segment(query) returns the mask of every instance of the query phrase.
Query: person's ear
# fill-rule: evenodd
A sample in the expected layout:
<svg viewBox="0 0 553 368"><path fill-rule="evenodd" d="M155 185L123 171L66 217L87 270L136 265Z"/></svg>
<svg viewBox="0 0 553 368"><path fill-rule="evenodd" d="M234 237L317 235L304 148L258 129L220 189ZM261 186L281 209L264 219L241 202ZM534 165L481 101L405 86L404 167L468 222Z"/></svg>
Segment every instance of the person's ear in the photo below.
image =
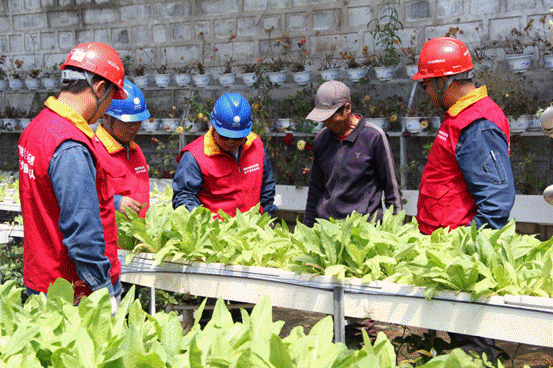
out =
<svg viewBox="0 0 553 368"><path fill-rule="evenodd" d="M97 98L101 98L104 94L107 87L106 84L107 83L103 80L98 80L98 81L94 83L93 88L94 93L95 93Z"/></svg>

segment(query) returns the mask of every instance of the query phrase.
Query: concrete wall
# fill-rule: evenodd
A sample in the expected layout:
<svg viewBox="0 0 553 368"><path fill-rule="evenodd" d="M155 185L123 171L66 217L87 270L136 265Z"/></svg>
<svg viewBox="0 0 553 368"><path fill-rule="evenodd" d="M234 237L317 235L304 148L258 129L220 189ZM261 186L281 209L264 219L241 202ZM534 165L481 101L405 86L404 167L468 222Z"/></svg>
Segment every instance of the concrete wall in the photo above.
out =
<svg viewBox="0 0 553 368"><path fill-rule="evenodd" d="M308 48L313 56L321 56L336 46L336 57L341 50L359 54L364 45L370 45L372 40L366 26L372 18L371 8L378 13L385 8L381 1L354 0L344 1L314 0L204 0L178 1L158 0L154 1L132 0L2 0L0 4L0 53L23 60L26 68L37 68L61 61L77 43L89 41L103 41L114 47L122 54L154 64L167 63L173 66L197 60L205 46L207 55L215 47L219 58L231 53L237 61L252 62L259 56L266 57L269 37L265 30L274 27L271 37L279 37L284 34L296 39L306 37ZM451 26L459 26L464 32L460 36L470 47L479 43L481 37L485 40L500 40L514 27L522 28L531 17L547 14L553 5L553 0L415 0L395 2L405 29L399 34L406 46L413 34L419 48L426 39L444 35ZM198 37L201 31L204 35L206 44ZM236 34L236 39L229 43L229 37Z"/></svg>

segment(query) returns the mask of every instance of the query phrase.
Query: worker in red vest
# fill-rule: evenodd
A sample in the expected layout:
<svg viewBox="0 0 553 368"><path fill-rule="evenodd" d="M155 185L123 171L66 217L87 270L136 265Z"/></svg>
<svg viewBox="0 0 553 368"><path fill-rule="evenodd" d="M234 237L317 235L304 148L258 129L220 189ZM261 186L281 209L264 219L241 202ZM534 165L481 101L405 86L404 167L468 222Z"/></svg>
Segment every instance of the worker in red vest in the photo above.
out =
<svg viewBox="0 0 553 368"><path fill-rule="evenodd" d="M509 160L510 132L508 121L500 107L489 98L485 86L477 88L471 80L473 65L469 51L461 41L455 38L441 37L427 41L423 46L418 63L418 71L412 78L421 82L424 90L435 106L445 110L445 117L435 138L422 174L419 191L417 219L421 233L430 234L438 228L453 228L474 224L479 228L483 226L496 229L501 228L507 223L515 198L515 189L511 165ZM452 341L456 341L463 350L481 352L488 350L494 358L493 340L450 333Z"/></svg>
<svg viewBox="0 0 553 368"><path fill-rule="evenodd" d="M430 235L437 228L465 226L473 222L479 227L501 228L507 223L515 196L514 180L509 159L510 133L508 121L500 107L489 98L485 86L476 88L471 79L473 66L469 51L461 41L453 38L442 37L427 41L424 45L419 58L418 71L412 79L421 81L424 90L436 106L446 110L444 119L434 140L420 183L417 220L421 231Z"/></svg>
<svg viewBox="0 0 553 368"><path fill-rule="evenodd" d="M126 95L123 89L124 67L116 51L106 44L95 42L80 44L70 52L65 62L61 65L62 77L61 91L58 98L51 97L45 102L46 106L24 131L19 140L19 187L24 227L24 280L27 294L46 293L49 286L59 278L63 278L74 284L75 295L79 297L101 288L108 288L112 305L112 314L116 311L121 292L120 274L121 270L116 248L113 244L105 244L104 233L116 231L114 203L106 179L110 169L104 166L97 156L98 143L93 139L94 133L89 125L94 124L110 106L112 99L124 99Z"/></svg>
<svg viewBox="0 0 553 368"><path fill-rule="evenodd" d="M110 107L104 114L104 123L100 124L96 131L96 137L101 143L98 153L99 158L110 170L108 181L113 191L115 209L124 214L130 209L144 218L149 202L149 184L148 167L143 152L134 139L140 129L142 121L150 117L142 91L130 81L125 78L123 88L128 96L124 100L113 100Z"/></svg>
<svg viewBox="0 0 553 368"><path fill-rule="evenodd" d="M259 136L251 131L252 127L251 109L247 100L239 94L224 93L216 102L210 115L212 126L208 132L183 148L177 158L178 166L172 185L174 193L172 202L174 208L184 205L190 210L202 205L216 214L220 210L234 217L237 209L244 213L260 202L261 212L271 215L278 209L274 203L275 189L275 181L269 156Z"/></svg>

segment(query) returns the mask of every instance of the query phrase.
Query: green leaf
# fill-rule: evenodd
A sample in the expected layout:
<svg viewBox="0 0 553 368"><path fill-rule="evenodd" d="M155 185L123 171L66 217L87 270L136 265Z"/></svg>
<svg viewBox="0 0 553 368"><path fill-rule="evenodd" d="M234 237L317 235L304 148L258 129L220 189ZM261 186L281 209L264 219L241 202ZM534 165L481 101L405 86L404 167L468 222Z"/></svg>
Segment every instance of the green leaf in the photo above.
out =
<svg viewBox="0 0 553 368"><path fill-rule="evenodd" d="M76 342L74 348L76 351L76 355L79 362L80 366L92 368L97 367L95 360L95 354L94 345L90 337L84 327L79 326L76 331Z"/></svg>
<svg viewBox="0 0 553 368"><path fill-rule="evenodd" d="M286 347L278 335L272 334L270 341L270 354L269 359L270 363L276 367L283 368L293 368L294 365L290 356L288 353Z"/></svg>
<svg viewBox="0 0 553 368"><path fill-rule="evenodd" d="M73 289L72 284L68 281L59 277L54 283L49 286L47 294L48 300L52 300L58 297L64 301L68 303L73 304Z"/></svg>

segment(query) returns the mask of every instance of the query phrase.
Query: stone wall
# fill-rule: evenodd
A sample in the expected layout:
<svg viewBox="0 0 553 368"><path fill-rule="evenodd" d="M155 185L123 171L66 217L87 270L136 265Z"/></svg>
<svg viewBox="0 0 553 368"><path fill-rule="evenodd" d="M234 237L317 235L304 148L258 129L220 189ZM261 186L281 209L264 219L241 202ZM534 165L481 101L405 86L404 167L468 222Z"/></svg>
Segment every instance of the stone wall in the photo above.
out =
<svg viewBox="0 0 553 368"><path fill-rule="evenodd" d="M216 48L220 57L231 53L237 61L253 62L257 57L266 57L269 37L265 30L274 27L271 37L279 37L284 34L293 38L306 37L308 48L313 56L321 56L336 45L336 57L341 50L359 54L364 45L372 45L372 39L367 27L373 16L372 10L379 14L384 8L382 1L276 0L233 0L157 1L127 0L114 1L102 0L2 0L0 6L0 52L12 59L18 58L24 61L24 67L43 67L62 60L77 43L89 41L100 41L110 44L123 55L131 55L135 61L141 59L158 65L166 62L171 66L192 62L201 57L203 45L199 35L203 32L208 52ZM500 40L514 27L522 29L530 18L546 14L553 5L553 0L492 0L488 1L462 0L417 0L395 2L404 28L399 35L406 46L413 34L419 48L426 39L444 35L451 26L458 26L464 31L460 36L470 47L479 44L481 36L484 40ZM229 43L229 36L234 34L236 38ZM496 48L495 53L502 53Z"/></svg>

